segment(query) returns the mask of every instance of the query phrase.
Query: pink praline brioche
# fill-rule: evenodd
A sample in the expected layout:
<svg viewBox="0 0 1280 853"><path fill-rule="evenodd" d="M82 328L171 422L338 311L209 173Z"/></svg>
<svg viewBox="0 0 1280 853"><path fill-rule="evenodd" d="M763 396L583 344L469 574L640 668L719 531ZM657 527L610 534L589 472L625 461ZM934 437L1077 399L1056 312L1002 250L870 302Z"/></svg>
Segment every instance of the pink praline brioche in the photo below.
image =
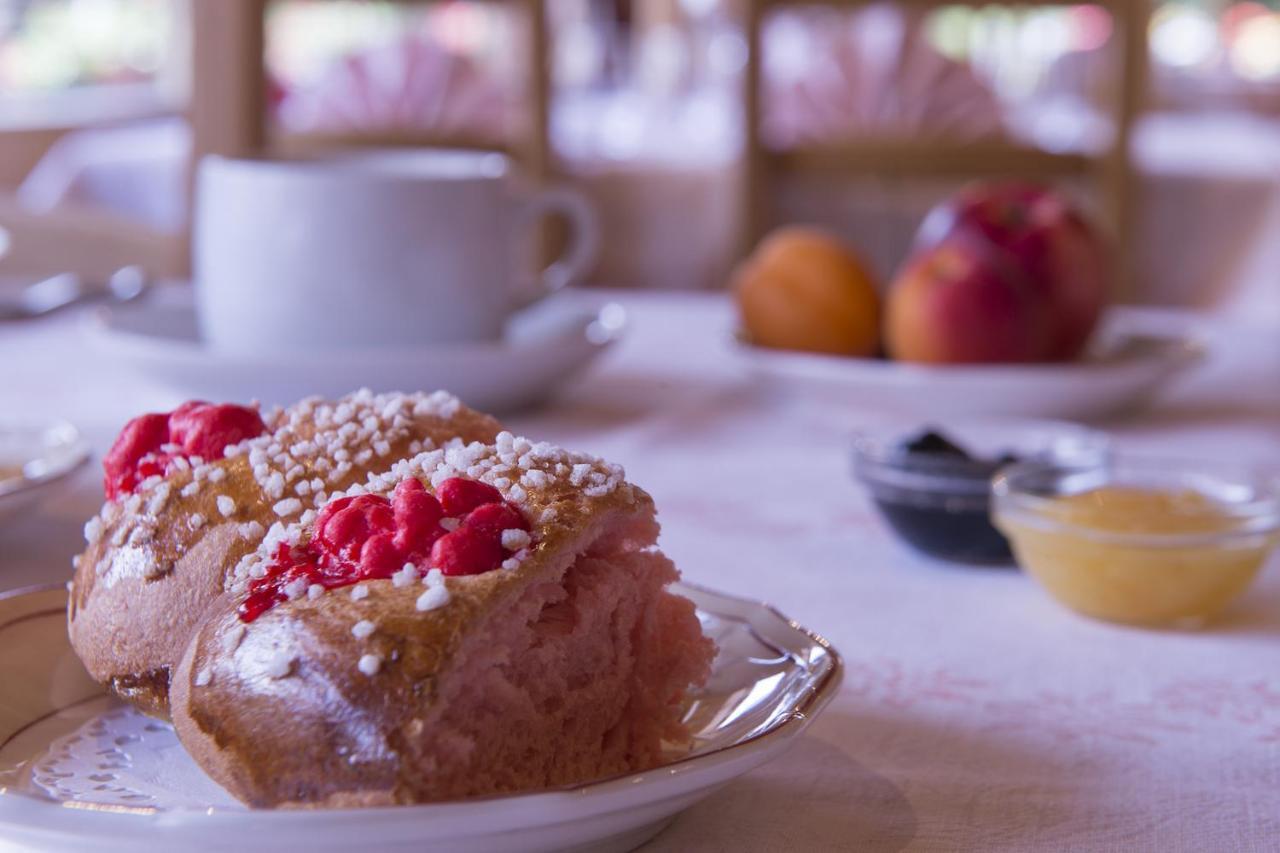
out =
<svg viewBox="0 0 1280 853"><path fill-rule="evenodd" d="M399 463L355 491L387 495L408 477L433 488L452 478L465 477L490 484L529 521L529 544L495 570L466 575L384 578L280 602L246 624L235 609L274 551L265 546L235 567L224 600L194 636L174 674L172 715L182 743L211 776L236 796L255 807L351 806L423 802L568 785L653 767L689 737L682 720L685 697L708 677L715 646L704 637L692 603L666 589L679 573L654 546L658 530L651 497L627 482L618 466L502 433L495 442L424 453ZM303 548L314 531L299 523L286 530L282 541Z"/></svg>

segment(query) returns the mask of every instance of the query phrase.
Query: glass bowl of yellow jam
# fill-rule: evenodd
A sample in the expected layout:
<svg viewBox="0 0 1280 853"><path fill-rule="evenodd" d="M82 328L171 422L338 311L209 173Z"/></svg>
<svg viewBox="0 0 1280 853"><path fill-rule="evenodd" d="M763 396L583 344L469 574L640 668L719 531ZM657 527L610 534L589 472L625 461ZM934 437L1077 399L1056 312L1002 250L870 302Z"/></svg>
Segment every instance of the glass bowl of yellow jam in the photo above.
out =
<svg viewBox="0 0 1280 853"><path fill-rule="evenodd" d="M1096 465L1066 466L1035 462L1006 468L992 480L992 521L1009 540L1017 562L1057 600L1080 613L1103 620L1150 627L1199 627L1213 618L1248 587L1280 540L1280 483L1275 474L1232 465L1113 456Z"/></svg>

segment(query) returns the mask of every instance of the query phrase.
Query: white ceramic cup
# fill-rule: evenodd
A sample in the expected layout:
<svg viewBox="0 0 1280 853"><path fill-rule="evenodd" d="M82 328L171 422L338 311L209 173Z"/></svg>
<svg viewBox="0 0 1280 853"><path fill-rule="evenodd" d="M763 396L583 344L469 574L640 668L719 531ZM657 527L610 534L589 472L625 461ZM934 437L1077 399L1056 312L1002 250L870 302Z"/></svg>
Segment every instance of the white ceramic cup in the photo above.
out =
<svg viewBox="0 0 1280 853"><path fill-rule="evenodd" d="M202 338L219 351L267 353L280 350L391 347L498 339L510 313L580 279L592 263L598 242L596 217L583 196L564 187L523 191L512 178L509 160L501 154L457 151L377 151L315 160L232 159L206 156L199 167L193 241L197 312ZM565 215L573 233L567 251L531 282L529 272L537 220L554 212Z"/></svg>

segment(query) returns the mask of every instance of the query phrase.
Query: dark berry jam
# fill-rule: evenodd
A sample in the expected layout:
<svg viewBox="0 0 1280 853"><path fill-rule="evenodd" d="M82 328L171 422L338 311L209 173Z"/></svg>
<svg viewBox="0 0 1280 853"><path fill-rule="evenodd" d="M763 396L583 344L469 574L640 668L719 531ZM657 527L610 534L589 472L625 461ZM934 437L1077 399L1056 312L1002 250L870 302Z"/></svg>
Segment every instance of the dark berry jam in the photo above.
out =
<svg viewBox="0 0 1280 853"><path fill-rule="evenodd" d="M911 546L928 555L949 561L983 564L1009 564L1014 561L1008 543L990 521L989 483L1000 468L1018 461L1016 456L1007 453L988 459L975 457L941 432L931 430L909 437L875 459L860 453L856 463L858 477L868 488L878 510L895 532Z"/></svg>
<svg viewBox="0 0 1280 853"><path fill-rule="evenodd" d="M983 564L1005 564L1014 561L1007 540L991 525L987 502L976 502L970 505L918 505L878 496L875 503L882 515L899 536L919 551L934 557L956 562Z"/></svg>

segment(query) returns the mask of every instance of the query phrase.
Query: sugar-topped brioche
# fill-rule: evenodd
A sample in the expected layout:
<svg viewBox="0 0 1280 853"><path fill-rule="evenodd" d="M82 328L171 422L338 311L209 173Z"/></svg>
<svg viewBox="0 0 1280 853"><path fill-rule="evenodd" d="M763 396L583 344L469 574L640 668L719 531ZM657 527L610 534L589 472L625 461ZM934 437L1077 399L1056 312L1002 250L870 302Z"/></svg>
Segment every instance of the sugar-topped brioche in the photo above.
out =
<svg viewBox="0 0 1280 853"><path fill-rule="evenodd" d="M183 745L213 778L251 806L344 806L410 803L566 785L656 766L667 746L688 736L681 723L684 696L707 677L715 646L703 636L692 603L666 589L678 572L654 546L658 530L651 497L626 481L622 469L592 457L501 433L492 444L456 440L396 462L326 500L314 517L295 519L225 566L226 591L195 633L172 677L172 716Z"/></svg>
<svg viewBox="0 0 1280 853"><path fill-rule="evenodd" d="M465 407L450 394L376 394L364 389L335 402L311 398L286 408L260 412L250 407L192 402L170 413L143 415L129 423L104 461L107 502L85 528L87 548L76 560L69 604L69 632L72 644L91 675L118 695L152 714L167 714L169 676L209 605L220 597L234 565L287 525L313 519L332 493L346 489L400 460L455 439L490 442L500 429L495 419Z"/></svg>

